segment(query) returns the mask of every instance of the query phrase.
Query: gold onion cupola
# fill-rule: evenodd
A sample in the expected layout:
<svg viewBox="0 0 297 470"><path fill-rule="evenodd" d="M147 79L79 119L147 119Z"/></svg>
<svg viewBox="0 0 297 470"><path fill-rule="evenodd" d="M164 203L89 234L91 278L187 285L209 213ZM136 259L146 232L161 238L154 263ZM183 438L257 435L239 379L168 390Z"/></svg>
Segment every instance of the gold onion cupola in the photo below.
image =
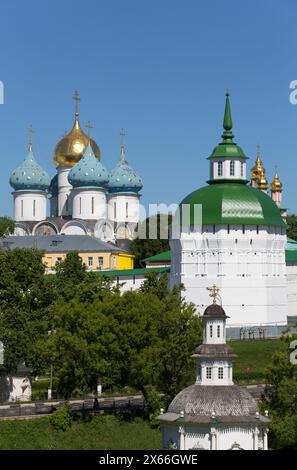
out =
<svg viewBox="0 0 297 470"><path fill-rule="evenodd" d="M264 184L264 179L266 178L266 174L265 169L263 165L263 163L260 157L260 146L258 143L257 148L257 157L254 165L251 170L251 185L254 187L259 188L259 182L262 178L262 184ZM266 180L266 184L267 186L267 182Z"/></svg>
<svg viewBox="0 0 297 470"><path fill-rule="evenodd" d="M80 100L79 94L76 90L73 96L75 103L75 121L72 130L61 139L56 146L53 157L54 163L57 167L73 167L83 156L87 147L89 142L91 146L93 152L98 161L100 158L100 150L96 142L87 135L84 132L80 126L79 119L78 104Z"/></svg>
<svg viewBox="0 0 297 470"><path fill-rule="evenodd" d="M282 182L281 184L277 171L277 169L273 180L270 187L272 193L273 192L281 192L282 190Z"/></svg>

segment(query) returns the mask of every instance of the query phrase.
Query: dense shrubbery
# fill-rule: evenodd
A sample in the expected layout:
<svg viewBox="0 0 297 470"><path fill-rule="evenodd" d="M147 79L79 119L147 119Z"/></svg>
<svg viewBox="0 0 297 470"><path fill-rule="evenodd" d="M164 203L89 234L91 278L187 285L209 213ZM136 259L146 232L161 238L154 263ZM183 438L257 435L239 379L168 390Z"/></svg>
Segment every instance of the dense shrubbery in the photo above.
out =
<svg viewBox="0 0 297 470"><path fill-rule="evenodd" d="M52 413L50 417L50 422L53 427L57 430L63 431L67 431L70 427L72 423L72 414L68 404L66 404L66 405Z"/></svg>
<svg viewBox="0 0 297 470"><path fill-rule="evenodd" d="M120 293L119 289L111 279L86 272L77 253L68 254L66 260L59 264L56 275L45 275L42 263L42 253L32 250L0 251L0 336L5 345L5 368L8 373L23 361L38 375L44 373L53 365L54 379L58 393L67 398L77 390L88 392L96 390L97 380L101 380L104 390L122 389L128 387L142 391L150 403L153 390L164 393L167 401L186 385L194 380L194 365L191 355L201 339L201 325L192 305L185 303L181 296L181 289L167 290L167 277L158 278L154 273L150 275L140 291Z"/></svg>

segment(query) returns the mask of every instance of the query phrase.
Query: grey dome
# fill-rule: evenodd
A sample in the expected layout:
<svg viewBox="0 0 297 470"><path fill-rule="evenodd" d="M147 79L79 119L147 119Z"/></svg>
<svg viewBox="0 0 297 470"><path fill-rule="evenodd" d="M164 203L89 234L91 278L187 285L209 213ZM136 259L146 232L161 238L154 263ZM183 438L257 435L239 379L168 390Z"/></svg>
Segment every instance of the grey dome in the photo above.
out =
<svg viewBox="0 0 297 470"><path fill-rule="evenodd" d="M211 316L215 318L228 318L224 310L221 306L222 305L215 304L211 304L206 308L204 312L204 316Z"/></svg>
<svg viewBox="0 0 297 470"><path fill-rule="evenodd" d="M236 356L233 352L233 350L229 345L225 344L201 344L196 350L194 356L213 357L236 357Z"/></svg>
<svg viewBox="0 0 297 470"><path fill-rule="evenodd" d="M255 399L244 389L236 385L228 386L204 386L194 384L181 391L173 400L169 406L168 412L179 414L182 410L187 415L199 417L207 416L209 419L214 411L216 417L228 417L232 416L243 417L254 417L259 410Z"/></svg>

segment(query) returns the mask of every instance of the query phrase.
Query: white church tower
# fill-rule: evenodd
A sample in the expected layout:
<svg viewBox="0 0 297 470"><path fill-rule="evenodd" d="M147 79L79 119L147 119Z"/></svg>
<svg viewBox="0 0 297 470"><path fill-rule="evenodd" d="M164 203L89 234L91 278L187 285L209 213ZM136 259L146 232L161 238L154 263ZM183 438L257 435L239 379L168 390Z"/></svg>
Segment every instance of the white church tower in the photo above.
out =
<svg viewBox="0 0 297 470"><path fill-rule="evenodd" d="M106 219L107 215L107 204L106 189L108 182L108 172L101 162L96 159L90 144L88 144L82 159L72 168L68 175L68 180L73 188L72 193L72 218L76 219L93 220Z"/></svg>
<svg viewBox="0 0 297 470"><path fill-rule="evenodd" d="M100 151L95 141L87 136L83 131L80 125L79 120L78 104L80 100L79 94L76 90L73 96L75 103L75 121L72 130L59 141L55 148L53 160L57 168L57 181L52 180L54 192L53 193L53 200L51 206L51 214L61 216L68 218L72 218L72 187L69 181L68 176L73 166L77 164L83 156L84 153L90 141L93 152L98 161L100 158ZM54 206L55 202L57 205L56 210Z"/></svg>
<svg viewBox="0 0 297 470"><path fill-rule="evenodd" d="M125 154L125 148L123 139L125 134L122 128L121 135L122 139L121 146L120 159L117 165L109 174L109 182L108 187L109 191L108 200L108 218L113 224L116 239L133 239L133 233L139 221L140 210L139 205L140 197L139 193L143 185L141 178L128 164Z"/></svg>
<svg viewBox="0 0 297 470"><path fill-rule="evenodd" d="M10 184L14 190L13 194L14 202L14 215L13 217L16 222L28 221L29 222L42 220L46 218L47 206L47 196L50 183L50 178L46 171L36 162L32 148L32 129L29 130L30 135L28 153L24 161L12 173L10 177Z"/></svg>
<svg viewBox="0 0 297 470"><path fill-rule="evenodd" d="M265 411L265 416L261 416L255 399L251 396L245 388L234 385L232 379L232 360L234 356L231 347L226 344L225 335L226 314L222 307L217 304L218 287L214 286L210 289L213 303L206 308L203 317L203 344L198 347L194 355L196 359L196 382L179 393L170 404L166 413L162 412L159 418L161 423L162 443L162 449L198 450L268 450L268 428L269 420Z"/></svg>
<svg viewBox="0 0 297 470"><path fill-rule="evenodd" d="M277 204L267 194L267 180L263 176L261 188L255 188L247 184L246 173L246 156L241 147L233 141L231 110L227 92L224 116L222 142L217 145L208 159L210 163L210 178L207 185L189 194L179 206L184 213L179 233L174 233L171 242L171 261L170 286L182 283L185 287L186 300L194 303L200 313L204 310L208 302L206 287L211 284L216 284L221 290L222 301L228 310L230 317L228 325L238 326L249 325L287 324L287 286L285 257L286 235L286 227Z"/></svg>

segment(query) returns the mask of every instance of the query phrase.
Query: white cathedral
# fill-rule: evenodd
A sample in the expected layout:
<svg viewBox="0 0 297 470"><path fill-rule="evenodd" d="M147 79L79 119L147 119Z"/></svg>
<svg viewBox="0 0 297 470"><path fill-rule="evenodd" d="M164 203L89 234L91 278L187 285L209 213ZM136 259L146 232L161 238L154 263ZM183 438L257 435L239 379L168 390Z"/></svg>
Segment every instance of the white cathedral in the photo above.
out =
<svg viewBox="0 0 297 470"><path fill-rule="evenodd" d="M100 157L100 151L96 142L84 133L80 125L78 109L79 96L76 91L74 95L75 105L75 121L72 130L59 141L55 148L53 159L57 170L55 176L51 179L45 170L36 162L32 148L32 138L30 138L28 153L25 159L11 174L10 183L13 189L15 230L15 235L53 235L57 234L74 235L91 235L106 241L131 240L136 226L139 220L139 209L140 191L143 185L140 176L129 166L125 156L124 142L122 138L120 158L114 169L109 173L102 163ZM50 199L50 216L47 215L47 203Z"/></svg>

